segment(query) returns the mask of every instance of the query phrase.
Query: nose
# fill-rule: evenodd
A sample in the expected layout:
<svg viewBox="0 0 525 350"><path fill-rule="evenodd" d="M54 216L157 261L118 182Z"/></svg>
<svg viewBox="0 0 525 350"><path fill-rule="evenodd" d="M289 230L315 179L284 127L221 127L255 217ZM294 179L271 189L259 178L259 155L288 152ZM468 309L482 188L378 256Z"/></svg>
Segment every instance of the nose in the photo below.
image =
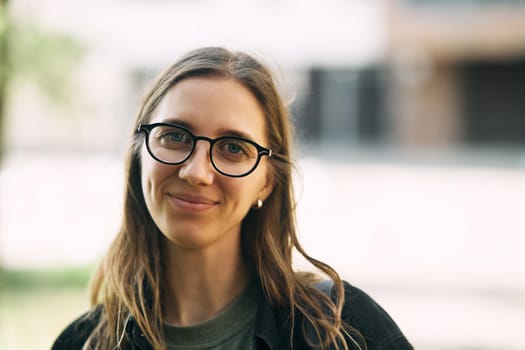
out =
<svg viewBox="0 0 525 350"><path fill-rule="evenodd" d="M182 164L180 166L178 174L179 178L194 186L199 185L210 185L213 181L214 171L212 167L209 151L209 144L206 142L197 142L193 151L189 159Z"/></svg>

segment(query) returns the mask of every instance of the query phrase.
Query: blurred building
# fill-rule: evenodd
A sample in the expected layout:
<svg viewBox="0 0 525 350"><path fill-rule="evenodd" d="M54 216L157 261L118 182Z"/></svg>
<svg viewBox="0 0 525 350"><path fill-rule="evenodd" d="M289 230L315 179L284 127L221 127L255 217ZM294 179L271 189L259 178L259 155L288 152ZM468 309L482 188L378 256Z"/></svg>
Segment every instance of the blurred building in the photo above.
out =
<svg viewBox="0 0 525 350"><path fill-rule="evenodd" d="M525 1L507 0L493 1L481 0L398 0L390 2L388 28L389 38L388 59L394 70L394 77L391 97L395 138L405 143L429 145L456 143L483 145L525 145Z"/></svg>
<svg viewBox="0 0 525 350"><path fill-rule="evenodd" d="M15 92L9 113L12 117L7 126L8 143L12 148L22 150L60 150L68 147L72 150L121 150L125 141L142 92L156 73L187 50L202 46L216 45L245 50L260 56L275 70L283 72L288 100L295 94L293 90L303 91L304 73L312 67L367 67L372 62L381 62L385 49L385 31L384 4L383 0L353 1L328 0L323 2L292 0L279 1L261 0L242 1L238 0L160 1L120 0L102 1L70 0L46 0L45 4L26 0L11 2L12 21L21 25L34 24L46 31L66 33L89 48L88 56L78 63L78 73L73 76L74 108L67 110L49 106L45 99L34 97L31 104L24 103L28 95L35 95L33 90L23 86ZM335 120L328 114L314 117L323 121L323 134L332 133L330 123L345 120ZM28 125L25 133L16 132L20 125ZM331 99L336 103L342 103L340 94ZM44 128L48 129L46 133L38 132ZM70 129L78 130L74 136ZM345 121L349 128L352 122Z"/></svg>
<svg viewBox="0 0 525 350"><path fill-rule="evenodd" d="M363 67L349 66L345 68L316 68L309 70L309 97L296 107L305 138L324 142L337 140L352 144L379 143L411 147L474 146L524 146L525 139L525 1L449 0L392 0L384 2L387 39L383 59Z"/></svg>
<svg viewBox="0 0 525 350"><path fill-rule="evenodd" d="M27 0L12 3L12 16L23 21L35 20L50 29L69 33L92 49L89 56L79 64L79 73L75 77L79 111L63 111L41 104L17 101L17 96L28 96L27 89L14 97L10 114L16 115L18 125L26 124L36 126L23 133L16 132L17 124L7 124L10 145L18 149L60 149L67 145L74 149L120 150L125 139L142 91L155 72L189 49L205 45L223 45L247 50L268 59L270 65L279 67L296 91L292 108L303 140L316 142L417 147L434 147L466 145L521 146L525 143L525 66L525 0L410 0L330 1L321 2L292 0L280 1L254 0L249 2L249 10L240 16L238 10L247 4L241 0L215 1L123 1L47 0L45 8ZM78 128L79 134L71 135L68 128ZM41 134L41 128L45 127L50 131ZM48 117L64 114L64 118Z"/></svg>

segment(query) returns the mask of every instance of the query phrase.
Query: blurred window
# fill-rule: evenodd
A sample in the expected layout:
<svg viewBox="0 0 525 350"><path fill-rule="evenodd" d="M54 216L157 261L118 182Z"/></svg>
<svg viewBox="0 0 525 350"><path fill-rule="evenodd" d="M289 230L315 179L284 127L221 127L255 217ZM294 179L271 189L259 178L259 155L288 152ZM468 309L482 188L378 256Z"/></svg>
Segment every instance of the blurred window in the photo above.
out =
<svg viewBox="0 0 525 350"><path fill-rule="evenodd" d="M303 100L296 100L294 107L294 115L298 117L297 122L301 137L308 141L314 141L357 144L381 143L384 139L384 129L386 121L385 108L385 95L386 83L384 70L380 67L369 67L360 69L346 68L313 68L308 72L309 86L309 92Z"/></svg>
<svg viewBox="0 0 525 350"><path fill-rule="evenodd" d="M525 91L524 87L525 77L525 57L511 61L480 61L466 62L459 66L463 89L464 118L463 122L466 140L470 144L513 145L522 147L525 142L525 119L522 114L525 109Z"/></svg>

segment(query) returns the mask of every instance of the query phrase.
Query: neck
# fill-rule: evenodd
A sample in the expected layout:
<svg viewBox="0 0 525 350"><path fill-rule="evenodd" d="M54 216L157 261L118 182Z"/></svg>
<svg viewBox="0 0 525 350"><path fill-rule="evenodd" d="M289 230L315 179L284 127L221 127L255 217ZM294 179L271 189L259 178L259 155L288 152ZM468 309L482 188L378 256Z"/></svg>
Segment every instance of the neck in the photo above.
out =
<svg viewBox="0 0 525 350"><path fill-rule="evenodd" d="M242 255L240 241L235 250L230 248L224 250L216 249L181 249L170 244L167 253L167 261L169 265L166 265L168 289L163 303L165 321L170 324L184 326L201 323L213 317L225 308L239 296L248 284L251 276L251 272Z"/></svg>

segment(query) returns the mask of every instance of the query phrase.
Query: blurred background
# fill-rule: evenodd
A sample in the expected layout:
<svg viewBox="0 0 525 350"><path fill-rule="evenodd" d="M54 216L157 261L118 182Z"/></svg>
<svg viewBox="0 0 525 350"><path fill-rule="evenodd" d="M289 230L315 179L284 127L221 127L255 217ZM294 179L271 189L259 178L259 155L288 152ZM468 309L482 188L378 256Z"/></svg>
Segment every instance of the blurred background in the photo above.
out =
<svg viewBox="0 0 525 350"><path fill-rule="evenodd" d="M186 51L204 45L219 45L252 52L278 72L278 79L297 125L297 173L298 221L302 240L309 253L333 265L347 280L368 292L390 313L417 349L525 349L525 103L525 0L334 0L312 1L288 0L44 0L0 0L0 349L47 349L64 326L88 307L87 286L91 274L119 227L123 179L123 155L142 93L156 73Z"/></svg>

